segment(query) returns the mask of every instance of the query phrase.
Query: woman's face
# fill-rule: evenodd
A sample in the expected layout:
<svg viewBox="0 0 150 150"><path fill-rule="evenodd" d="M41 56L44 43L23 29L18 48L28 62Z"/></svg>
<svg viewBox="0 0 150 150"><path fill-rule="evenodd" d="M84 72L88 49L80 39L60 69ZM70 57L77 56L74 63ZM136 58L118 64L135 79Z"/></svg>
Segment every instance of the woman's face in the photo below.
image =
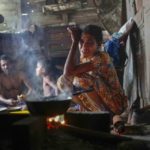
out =
<svg viewBox="0 0 150 150"><path fill-rule="evenodd" d="M43 66L40 62L37 63L36 72L37 77L38 76L42 76L44 74L45 70Z"/></svg>
<svg viewBox="0 0 150 150"><path fill-rule="evenodd" d="M83 33L81 36L81 38L79 44L79 48L81 56L81 58L89 58L93 57L93 56L97 50L98 49L98 45L94 37L88 33Z"/></svg>

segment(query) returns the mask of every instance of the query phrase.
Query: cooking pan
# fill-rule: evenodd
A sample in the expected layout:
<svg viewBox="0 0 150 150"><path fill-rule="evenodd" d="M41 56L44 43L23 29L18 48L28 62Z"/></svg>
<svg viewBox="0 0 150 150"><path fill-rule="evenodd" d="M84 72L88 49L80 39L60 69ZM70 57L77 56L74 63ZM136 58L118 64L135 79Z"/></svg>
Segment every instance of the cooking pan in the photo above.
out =
<svg viewBox="0 0 150 150"><path fill-rule="evenodd" d="M72 125L77 127L82 128L93 130L106 132L110 132L110 113L108 112L66 112L64 118L65 116L65 120L66 124Z"/></svg>
<svg viewBox="0 0 150 150"><path fill-rule="evenodd" d="M35 100L31 99L33 100L26 100L26 102L28 109L32 115L43 116L52 116L50 117L58 115L63 114L66 112L70 105L71 99L72 98L65 98L63 97L61 98L57 96L52 96L54 97L42 97Z"/></svg>

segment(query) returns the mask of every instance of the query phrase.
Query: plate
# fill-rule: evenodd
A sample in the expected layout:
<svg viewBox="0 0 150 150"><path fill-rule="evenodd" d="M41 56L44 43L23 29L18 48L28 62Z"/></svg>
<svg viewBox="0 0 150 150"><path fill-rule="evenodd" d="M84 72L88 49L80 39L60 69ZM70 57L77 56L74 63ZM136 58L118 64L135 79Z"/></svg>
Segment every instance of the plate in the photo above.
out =
<svg viewBox="0 0 150 150"><path fill-rule="evenodd" d="M13 107L8 107L7 110L11 111L20 110L23 108L20 106L11 106Z"/></svg>
<svg viewBox="0 0 150 150"><path fill-rule="evenodd" d="M7 109L7 107L0 107L0 111L8 110Z"/></svg>

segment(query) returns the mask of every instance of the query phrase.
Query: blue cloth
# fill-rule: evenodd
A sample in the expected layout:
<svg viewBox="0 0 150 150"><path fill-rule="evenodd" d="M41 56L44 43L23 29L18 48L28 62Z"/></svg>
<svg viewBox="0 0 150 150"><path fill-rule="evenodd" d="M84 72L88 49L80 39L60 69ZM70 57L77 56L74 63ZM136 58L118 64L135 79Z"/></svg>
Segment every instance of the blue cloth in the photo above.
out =
<svg viewBox="0 0 150 150"><path fill-rule="evenodd" d="M115 67L119 66L120 64L120 53L119 55L120 43L119 38L120 38L122 34L121 33L117 33L117 32L113 34L111 39L105 42L104 44L104 48L105 50L110 56L113 60L113 63Z"/></svg>

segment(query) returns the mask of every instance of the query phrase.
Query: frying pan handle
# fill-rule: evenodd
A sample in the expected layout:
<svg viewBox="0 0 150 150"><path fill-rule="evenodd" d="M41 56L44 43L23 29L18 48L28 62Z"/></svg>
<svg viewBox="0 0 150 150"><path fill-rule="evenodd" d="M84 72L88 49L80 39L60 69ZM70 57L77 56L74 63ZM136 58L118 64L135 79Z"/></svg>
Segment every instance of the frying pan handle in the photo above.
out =
<svg viewBox="0 0 150 150"><path fill-rule="evenodd" d="M90 89L84 90L84 89L77 92L73 93L73 96L75 96L79 95L83 93L91 92L95 89L91 88Z"/></svg>

